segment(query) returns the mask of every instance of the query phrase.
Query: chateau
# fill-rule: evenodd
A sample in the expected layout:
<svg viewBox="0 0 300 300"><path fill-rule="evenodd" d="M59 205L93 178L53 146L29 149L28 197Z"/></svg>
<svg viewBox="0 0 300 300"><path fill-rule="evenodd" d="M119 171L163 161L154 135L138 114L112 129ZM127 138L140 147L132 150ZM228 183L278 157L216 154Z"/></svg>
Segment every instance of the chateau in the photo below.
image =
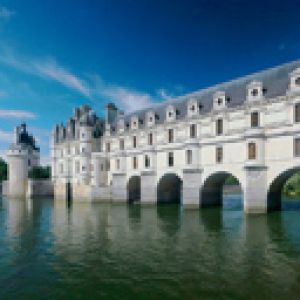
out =
<svg viewBox="0 0 300 300"><path fill-rule="evenodd" d="M107 104L104 119L98 117L92 109L85 105L75 109L73 115L66 124L56 125L53 131L51 144L52 170L55 198L72 199L76 201L109 201L134 202L139 200L142 204L180 202L186 208L196 208L222 204L222 188L226 179L232 175L239 181L243 197L243 205L246 212L255 213L280 208L282 187L288 177L298 170L300 165L300 61L296 61L205 89L128 114L124 114L113 104Z"/></svg>

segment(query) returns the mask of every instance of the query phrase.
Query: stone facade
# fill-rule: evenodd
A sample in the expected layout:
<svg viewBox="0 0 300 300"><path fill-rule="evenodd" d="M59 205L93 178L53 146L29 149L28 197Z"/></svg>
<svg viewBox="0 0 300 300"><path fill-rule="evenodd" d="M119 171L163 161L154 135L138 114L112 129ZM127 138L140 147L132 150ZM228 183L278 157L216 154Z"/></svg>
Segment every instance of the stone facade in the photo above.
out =
<svg viewBox="0 0 300 300"><path fill-rule="evenodd" d="M239 181L243 195L244 208L245 212L265 212L269 209L276 209L280 207L280 191L287 177L299 170L300 162L300 61L296 61L189 94L154 106L150 108L124 115L111 103L106 108L106 116L102 121L89 107L85 106L75 109L73 117L65 125L57 125L53 131L52 142L52 161L53 179L57 196L65 189L67 183L72 184L73 198L79 201L107 200L127 202L140 190L139 197L142 204L156 203L163 199L175 200L188 209L221 204L222 187L227 178L232 175Z"/></svg>

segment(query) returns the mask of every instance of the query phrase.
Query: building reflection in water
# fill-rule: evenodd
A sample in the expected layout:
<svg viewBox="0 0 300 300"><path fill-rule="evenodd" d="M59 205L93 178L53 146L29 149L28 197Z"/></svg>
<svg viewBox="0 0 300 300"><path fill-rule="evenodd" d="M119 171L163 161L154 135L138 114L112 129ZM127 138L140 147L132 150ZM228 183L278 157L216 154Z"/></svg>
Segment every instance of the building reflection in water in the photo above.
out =
<svg viewBox="0 0 300 300"><path fill-rule="evenodd" d="M293 257L299 253L300 237L300 212L278 212L267 215L245 216L241 210L213 208L198 210L181 210L180 206L173 205L149 206L114 204L73 203L69 208L64 201L32 200L28 201L12 200L2 200L1 221L1 232L4 238L4 244L1 250L2 257L8 257L6 264L7 268L12 268L12 262L30 273L29 277L38 280L37 273L31 273L29 269L33 266L51 274L55 274L51 280L66 282L76 279L76 284L116 284L120 290L125 283L130 284L130 288L137 293L142 289L148 289L151 293L151 283L162 281L170 294L175 283L179 281L182 291L192 291L196 293L201 291L219 289L236 291L236 296L242 298L251 291L253 284L260 289L262 297L282 295L280 288L283 282L288 289L297 283L298 267Z"/></svg>

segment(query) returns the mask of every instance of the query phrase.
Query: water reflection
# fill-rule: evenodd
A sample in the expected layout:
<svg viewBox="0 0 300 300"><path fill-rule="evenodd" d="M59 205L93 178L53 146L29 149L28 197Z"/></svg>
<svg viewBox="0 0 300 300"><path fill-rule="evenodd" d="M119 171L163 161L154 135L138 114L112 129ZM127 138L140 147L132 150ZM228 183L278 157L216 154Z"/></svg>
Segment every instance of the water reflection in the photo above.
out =
<svg viewBox="0 0 300 300"><path fill-rule="evenodd" d="M74 203L69 207L63 201L41 200L20 201L14 200L2 200L0 208L1 240L0 250L1 284L0 299L39 299L41 294L46 299L60 298L81 299L88 297L113 299L160 298L172 299L203 298L253 299L253 291L259 291L259 297L271 299L296 298L300 287L300 260L300 211L288 211L256 216L245 216L241 210L233 207L226 209L215 208L190 211L184 211L178 205L149 206L133 205Z"/></svg>

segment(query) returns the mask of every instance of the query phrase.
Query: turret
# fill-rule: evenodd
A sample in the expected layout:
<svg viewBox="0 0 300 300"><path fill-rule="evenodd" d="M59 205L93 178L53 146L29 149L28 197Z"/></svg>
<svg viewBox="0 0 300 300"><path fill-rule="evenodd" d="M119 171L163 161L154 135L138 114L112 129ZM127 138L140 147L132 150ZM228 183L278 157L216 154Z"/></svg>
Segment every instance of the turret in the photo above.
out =
<svg viewBox="0 0 300 300"><path fill-rule="evenodd" d="M8 159L8 196L13 197L25 197L28 178L28 173L30 169L34 166L39 165L40 156L39 149L35 144L35 140L33 136L29 135L27 131L26 124L22 124L14 129L14 139L13 144L10 145L7 155Z"/></svg>

